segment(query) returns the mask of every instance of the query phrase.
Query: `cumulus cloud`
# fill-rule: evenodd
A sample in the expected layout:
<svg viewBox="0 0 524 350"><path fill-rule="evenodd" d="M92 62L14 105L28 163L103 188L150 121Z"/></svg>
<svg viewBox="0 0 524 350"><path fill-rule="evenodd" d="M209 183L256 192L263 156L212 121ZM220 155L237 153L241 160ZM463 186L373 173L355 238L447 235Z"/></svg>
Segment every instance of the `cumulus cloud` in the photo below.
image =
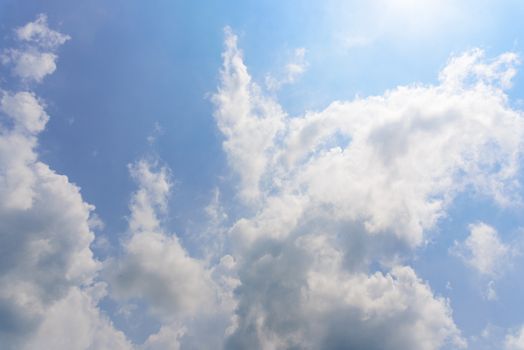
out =
<svg viewBox="0 0 524 350"><path fill-rule="evenodd" d="M463 243L456 242L452 249L452 253L458 256L469 266L482 275L491 276L497 276L504 270L509 261L512 251L509 245L504 244L501 240L497 232L493 227L481 222L482 223L472 224L469 226L470 234ZM491 284L490 289L493 289Z"/></svg>
<svg viewBox="0 0 524 350"><path fill-rule="evenodd" d="M322 237L315 236L298 239L289 244L269 243L264 247L257 246L253 257L240 268L240 285L236 292L239 298L236 328L226 344L226 349L286 349L290 348L315 349L359 348L366 349L437 349L449 341L457 348L463 348L465 343L451 317L451 309L446 300L434 296L429 287L419 279L411 268L398 266L387 273L349 273L343 269L343 251L335 248Z"/></svg>
<svg viewBox="0 0 524 350"><path fill-rule="evenodd" d="M98 307L97 303L100 296L94 295L92 290L86 292L73 287L65 297L50 307L46 312L46 316L36 335L30 339L24 349L104 349L129 350L133 348L122 332L115 330L111 322L106 315L102 314ZM96 284L93 289L101 289Z"/></svg>
<svg viewBox="0 0 524 350"><path fill-rule="evenodd" d="M482 222L469 225L470 233L468 237L462 242L455 241L453 246L449 250L451 254L460 258L464 263L483 277L492 278L487 283L484 293L484 297L490 301L494 301L498 299L497 293L495 287L495 279L499 278L510 265L513 259L518 252L517 248L503 242L500 237L496 229Z"/></svg>
<svg viewBox="0 0 524 350"><path fill-rule="evenodd" d="M435 295L405 262L410 250L424 245L426 232L436 226L458 194L468 191L490 198L501 207L520 202L515 194L524 127L522 113L508 106L506 92L519 60L511 52L486 61L481 50L473 50L452 58L440 75L438 84L400 86L381 95L347 101L335 101L324 110L306 113L303 117L289 118L276 101L262 94L257 84L252 81L237 45L237 37L228 29L220 85L213 99L217 124L224 137L223 145L231 168L239 179L238 191L249 214L241 215L231 227L229 233L240 284L235 293L239 303L226 349L338 348L342 346L371 349L438 349L450 343L456 348L466 345L453 321L451 308L447 300Z"/></svg>
<svg viewBox="0 0 524 350"><path fill-rule="evenodd" d="M510 107L506 93L519 60L511 52L487 61L479 49L452 58L441 72L438 84L399 86L379 96L332 102L327 108L290 119L275 99L265 95L249 74L233 31L227 29L219 89L213 96L214 116L223 137L223 147L236 182L240 210L232 212L221 205L219 188L206 211L214 228L220 226L221 243L211 248L217 250L201 259L187 251L180 238L165 228L172 185L171 171L159 162L142 159L128 166L137 187L129 203L128 229L122 241L120 254L100 263L89 249L94 240L94 207L83 200L79 188L41 162L35 147L48 119L44 102L30 91L0 93L0 279L0 335L7 349L43 347L57 349L184 349L207 348L246 349L418 349L463 348L467 345L454 321L450 301L434 293L408 264L410 252L424 245L427 231L435 227L457 195L466 191L487 197L502 207L519 203L516 191L524 128L522 113ZM70 38L48 28L46 16L39 16L36 21L15 30L22 47L4 51L4 59L22 80L38 82L54 70L56 48ZM472 225L470 237L460 244L466 262L483 274L493 276L508 249L494 229L484 224ZM140 303L161 326L138 347L130 343L98 306L107 293L132 318L134 302ZM23 53L51 54L49 61L36 57L38 72L16 67ZM507 335L507 348L518 349L521 333ZM289 77L296 78L301 64L288 67Z"/></svg>
<svg viewBox="0 0 524 350"><path fill-rule="evenodd" d="M201 262L190 257L180 243L176 235L169 235L163 232L158 214L166 211L167 201L171 186L168 169L164 167L155 170L154 165L142 160L130 166L130 172L139 185L138 191L133 195L130 206L131 213L129 219L130 238L124 244L125 255L108 268L108 279L111 283L113 296L120 299L144 298L151 306L152 312L166 319L175 319L187 313L192 313L204 308L211 302L212 295L210 283L210 279Z"/></svg>
<svg viewBox="0 0 524 350"><path fill-rule="evenodd" d="M35 134L42 131L49 119L48 115L45 112L44 107L42 104L34 94L30 92L23 91L13 94L5 93L1 100L1 107L3 112L14 121L15 128L22 129L18 131L26 131L30 134Z"/></svg>
<svg viewBox="0 0 524 350"><path fill-rule="evenodd" d="M3 170L0 179L0 192L4 199L0 205L5 208L20 209L27 209L31 207L33 200L33 185L36 176L32 166L36 161L37 156L34 150L37 141L36 136L44 127L48 119L43 107L31 92L21 92L14 94L4 92L0 102L0 110L5 117L6 123L1 125L0 152Z"/></svg>
<svg viewBox="0 0 524 350"><path fill-rule="evenodd" d="M250 78L236 44L236 37L230 32L227 36L221 87L214 98L217 123L225 138L224 147L232 167L241 179L240 192L277 197L267 199L268 203L289 196L302 203L309 200L309 206L331 206L335 217L362 221L369 232L378 234L389 231L415 246L422 242L424 230L433 227L439 218L445 215L445 208L459 192L470 189L491 197L502 206L515 202L516 177L524 124L521 113L509 107L503 88L514 70L515 55L501 55L487 66L477 49L452 59L441 75L440 84L433 86L414 85L395 88L382 95L347 102L335 101L323 111L308 113L300 118L287 118L275 101L262 97ZM271 110L273 114L259 113Z"/></svg>
<svg viewBox="0 0 524 350"><path fill-rule="evenodd" d="M124 306L135 301L144 302L151 315L161 323L161 327L156 334L151 334L140 348L147 349L167 349L206 348L219 347L224 338L224 333L229 324L232 310L234 306L232 291L237 285L232 269L234 262L232 257L226 256L211 267L206 261L191 257L175 234L169 234L163 229L162 220L167 211L169 194L172 186L170 171L164 166L145 160L140 160L129 167L132 176L138 184L138 190L133 194L130 204L129 228L128 237L123 244L123 257L107 260L104 274L110 285L111 296Z"/></svg>
<svg viewBox="0 0 524 350"><path fill-rule="evenodd" d="M70 39L70 36L60 33L49 28L47 21L47 15L43 14L39 14L35 21L27 23L23 26L18 28L15 30L17 38L22 41L33 43L43 48L54 49L60 46Z"/></svg>
<svg viewBox="0 0 524 350"><path fill-rule="evenodd" d="M40 160L36 149L39 133L43 131L49 118L42 100L30 91L11 92L1 90L0 106L0 282L2 286L0 293L0 337L4 349L29 349L42 348L65 349L77 348L124 349L130 347L123 334L113 328L112 323L97 308L98 299L104 294L104 286L96 282L97 273L101 265L93 256L90 246L94 239L90 224L94 207L83 200L78 187L70 182L67 177L58 174ZM20 35L23 40L39 41L48 34L31 34L32 30L41 31L45 23L45 18L39 18L36 22L41 29L23 30ZM61 41L55 38L52 46L58 45Z"/></svg>
<svg viewBox="0 0 524 350"><path fill-rule="evenodd" d="M219 129L226 136L223 145L232 166L240 178L239 196L245 201L256 201L261 195L259 184L270 160L268 156L274 147L274 140L278 133L284 125L283 120L285 115L281 108L278 104L262 95L258 86L252 82L242 59L242 55L237 46L237 37L233 35L230 29L226 29L226 49L223 54L223 67L221 71L221 85L212 100L218 108L214 112Z"/></svg>
<svg viewBox="0 0 524 350"><path fill-rule="evenodd" d="M57 59L56 50L71 37L53 30L48 27L46 15L40 14L34 22L31 22L15 30L16 38L20 44L19 48L5 50L0 57L3 63L11 65L13 74L18 77L27 82L41 82L45 76L53 73L56 69L56 61Z"/></svg>

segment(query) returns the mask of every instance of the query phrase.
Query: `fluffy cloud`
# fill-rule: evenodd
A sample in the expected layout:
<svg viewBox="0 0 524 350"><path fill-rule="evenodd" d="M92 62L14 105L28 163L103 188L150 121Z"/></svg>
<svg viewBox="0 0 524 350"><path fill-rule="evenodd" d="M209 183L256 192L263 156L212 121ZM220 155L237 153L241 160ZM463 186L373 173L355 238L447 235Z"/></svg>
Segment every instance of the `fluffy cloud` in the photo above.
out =
<svg viewBox="0 0 524 350"><path fill-rule="evenodd" d="M15 29L16 37L21 45L20 48L5 50L0 57L3 63L11 65L13 74L28 82L36 81L41 82L45 76L53 73L56 69L56 61L58 56L55 53L58 47L65 43L70 37L49 28L47 22L47 16L40 14L34 22L31 22L22 27Z"/></svg>
<svg viewBox="0 0 524 350"><path fill-rule="evenodd" d="M305 113L302 117L288 118L276 101L266 97L256 83L252 82L237 45L237 37L227 29L221 84L213 99L217 123L224 136L224 148L232 169L240 179L238 190L249 214L239 217L229 231L240 283L236 291L238 305L233 331L225 347L271 349L294 348L336 348L343 346L374 349L437 349L450 342L461 348L465 343L453 321L451 309L447 301L433 294L429 286L419 279L411 268L403 265L410 250L424 244L426 232L435 226L459 192L470 191L488 197L503 207L519 201L515 195L524 128L522 113L509 107L505 91L515 73L516 56L508 52L488 62L478 49L453 58L442 71L437 85L415 85L398 87L382 95L348 101L335 101L323 111Z"/></svg>
<svg viewBox="0 0 524 350"><path fill-rule="evenodd" d="M226 138L223 145L229 158L230 164L239 176L241 185L239 189L239 196L246 201L255 201L261 196L259 184L269 164L269 154L273 152L274 146L274 139L284 125L283 120L285 115L280 106L262 95L258 86L251 82L251 78L242 60L241 54L237 47L237 38L227 28L226 49L223 55L224 62L221 74L221 85L218 92L213 97L213 102L220 107L215 110L215 116L219 128Z"/></svg>
<svg viewBox="0 0 524 350"><path fill-rule="evenodd" d="M24 91L12 95L8 93L5 93L1 100L1 107L4 113L12 119L16 128L21 132L27 131L30 134L35 134L43 130L49 118L44 109L43 105L33 93Z"/></svg>
<svg viewBox="0 0 524 350"><path fill-rule="evenodd" d="M60 33L49 28L47 22L47 16L44 14L39 14L34 22L30 22L23 26L18 28L15 30L17 38L22 41L33 43L43 48L51 49L55 49L63 44L70 39L70 36Z"/></svg>
<svg viewBox="0 0 524 350"><path fill-rule="evenodd" d="M450 253L460 258L464 263L475 271L481 276L495 279L501 276L506 269L510 266L512 259L518 252L517 248L513 248L508 244L502 242L496 229L484 223L478 223L469 225L470 233L468 237L462 242L455 241L454 245L449 249ZM498 300L494 280L489 280L484 293L485 298L490 301Z"/></svg>
<svg viewBox="0 0 524 350"><path fill-rule="evenodd" d="M220 347L229 323L234 304L232 291L238 284L232 270L235 262L231 256L225 256L216 264L212 266L202 260L191 257L184 248L176 235L164 232L161 218L166 214L171 186L170 173L167 168L145 160L141 160L128 167L139 187L132 197L130 205L129 227L128 238L123 242L123 257L107 260L104 274L110 285L111 296L124 306L129 302L139 301L144 303L152 316L161 323L161 327L157 333L151 334L141 348L146 349L168 349L207 348Z"/></svg>
<svg viewBox="0 0 524 350"><path fill-rule="evenodd" d="M144 298L151 306L153 313L168 319L176 319L187 313L193 313L211 304L212 295L209 278L201 262L190 257L181 245L176 235L168 235L162 231L157 213L166 211L167 200L171 185L166 167L153 171L153 165L143 160L138 162L130 167L133 178L139 183L139 189L133 196L130 206L131 214L129 220L130 238L124 245L125 254L123 258L117 261L113 261L108 270L108 279L111 283L112 295L119 299Z"/></svg>
<svg viewBox="0 0 524 350"><path fill-rule="evenodd" d="M461 258L468 265L482 275L493 276L499 275L505 267L512 252L511 248L502 242L496 230L492 227L484 223L477 223L469 226L470 230L470 234L463 243L455 242L452 252Z"/></svg>
<svg viewBox="0 0 524 350"><path fill-rule="evenodd" d="M122 332L115 330L110 320L100 312L97 303L100 295L95 295L105 286L95 285L92 290L84 291L78 288L71 288L66 296L51 306L46 312L46 316L36 335L28 341L24 349L101 349L130 350L132 347Z"/></svg>
<svg viewBox="0 0 524 350"><path fill-rule="evenodd" d="M514 193L524 124L521 113L510 108L503 90L514 73L515 55L505 54L486 65L482 60L482 52L475 50L453 59L440 75L440 84L435 86L416 85L396 88L382 95L346 102L335 101L323 111L308 113L301 118L285 118L276 102L261 98L259 90L250 80L240 54L235 45L236 37L230 34L227 39L221 87L215 97L217 122L225 137L224 146L233 168L242 179L240 193L278 194L272 197L304 197L313 205L332 206L335 217L365 222L366 230L373 233L391 232L414 246L422 243L424 230L431 228L445 213L446 207L459 192L470 189L492 197L500 205L508 205L516 200ZM257 114L270 109L275 111L275 115ZM247 139L254 141L247 147ZM253 130L259 125L257 135ZM262 123L271 126L264 129Z"/></svg>
<svg viewBox="0 0 524 350"><path fill-rule="evenodd" d="M467 190L491 199L502 207L518 202L515 196L524 129L522 113L509 107L505 91L515 73L516 55L509 53L487 61L477 49L451 59L441 73L437 84L400 86L379 96L334 102L325 109L292 118L251 79L233 33L227 29L219 89L213 96L216 120L231 169L238 180L237 195L243 210L231 212L220 204L219 189L207 211L214 228L219 226L221 242L203 260L191 255L180 239L163 228L172 186L170 170L154 161L139 160L128 167L138 187L129 204L128 228L119 255L101 263L92 256L94 208L83 200L79 188L41 162L35 147L48 119L43 101L30 91L1 91L0 148L0 335L7 349L51 348L56 349L129 349L134 347L99 308L99 301L108 293L124 310L137 301L161 326L137 348L152 349L224 348L229 349L419 349L462 348L467 345L454 321L450 301L438 295L408 265L410 252L424 245L427 230L435 227L457 195ZM5 51L3 58L24 82L39 81L55 70L57 48L70 38L48 28L45 15L15 31L22 47ZM508 247L501 242L493 228L480 224L471 226L471 235L461 245L466 261L483 274L494 275ZM507 336L507 349L519 349L520 332ZM290 66L291 78L301 70Z"/></svg>
<svg viewBox="0 0 524 350"><path fill-rule="evenodd" d="M77 348L122 349L130 347L123 334L115 330L110 322L95 306L104 292L104 286L96 282L96 276L101 264L93 257L90 245L95 237L88 223L95 207L83 201L79 188L41 162L36 151L38 135L44 129L49 117L45 111L43 102L30 91L13 92L3 91L0 103L0 276L0 337L4 349L29 349L42 348L65 349ZM46 24L40 18L37 23Z"/></svg>
<svg viewBox="0 0 524 350"><path fill-rule="evenodd" d="M224 262L210 268L205 262L191 257L181 244L176 235L167 233L163 230L161 219L166 214L171 186L170 174L167 168L142 159L130 166L130 171L139 188L132 197L130 208L128 239L123 244L123 257L106 261L105 276L110 285L111 295L123 305L137 300L145 303L149 311L162 325L158 333L150 335L141 348L148 349L171 349L213 347L222 342L225 330L229 323L232 296L231 291L234 287L234 277L228 277L230 268ZM204 329L208 329L205 336L201 333Z"/></svg>
<svg viewBox="0 0 524 350"><path fill-rule="evenodd" d="M395 267L388 273L377 272L370 275L363 273L349 273L342 268L344 257L343 251L334 247L322 237L316 235L312 237L302 237L289 244L270 242L258 245L254 256L240 268L241 285L236 292L240 301L237 310L236 328L226 344L226 349L286 349L290 348L309 349L363 348L368 349L437 349L449 341L457 348L462 348L465 344L451 317L451 310L446 300L435 297L428 286L417 278L415 272L409 267Z"/></svg>

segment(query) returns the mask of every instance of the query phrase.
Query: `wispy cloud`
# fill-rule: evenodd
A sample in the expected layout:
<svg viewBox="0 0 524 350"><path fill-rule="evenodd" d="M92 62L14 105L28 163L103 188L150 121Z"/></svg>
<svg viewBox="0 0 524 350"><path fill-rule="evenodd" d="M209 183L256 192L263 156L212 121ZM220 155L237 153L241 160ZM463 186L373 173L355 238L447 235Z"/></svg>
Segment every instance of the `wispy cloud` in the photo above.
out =
<svg viewBox="0 0 524 350"><path fill-rule="evenodd" d="M304 74L308 67L308 64L305 58L306 54L306 48L299 48L294 50L292 59L285 65L284 70L281 77L276 77L270 74L266 75L265 80L265 85L269 91L277 91L285 85L289 84L293 84L300 76Z"/></svg>

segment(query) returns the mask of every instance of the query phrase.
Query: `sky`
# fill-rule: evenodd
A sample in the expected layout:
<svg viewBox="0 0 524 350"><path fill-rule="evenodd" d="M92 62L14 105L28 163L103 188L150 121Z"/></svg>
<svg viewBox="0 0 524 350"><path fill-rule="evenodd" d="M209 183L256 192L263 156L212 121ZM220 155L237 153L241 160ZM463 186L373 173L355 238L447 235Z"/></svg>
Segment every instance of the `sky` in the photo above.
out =
<svg viewBox="0 0 524 350"><path fill-rule="evenodd" d="M240 349L524 350L524 188L524 89L523 59L524 5L520 0L484 1L462 0L278 1L142 1L0 0L0 349L117 349L121 350Z"/></svg>

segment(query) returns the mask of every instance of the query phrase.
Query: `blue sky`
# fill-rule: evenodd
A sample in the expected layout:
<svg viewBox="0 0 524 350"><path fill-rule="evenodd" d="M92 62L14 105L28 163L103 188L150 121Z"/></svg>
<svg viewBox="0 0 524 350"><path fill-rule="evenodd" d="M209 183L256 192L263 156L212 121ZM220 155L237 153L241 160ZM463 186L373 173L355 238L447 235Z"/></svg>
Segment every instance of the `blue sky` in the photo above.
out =
<svg viewBox="0 0 524 350"><path fill-rule="evenodd" d="M524 77L522 73L524 4L516 0L497 1L378 0L368 1L198 1L0 1L0 222L1 245L0 278L7 291L0 293L0 337L9 349L38 347L78 349L315 349L524 349L523 258L522 174ZM31 55L32 65L22 65ZM84 310L71 316L70 309Z"/></svg>

